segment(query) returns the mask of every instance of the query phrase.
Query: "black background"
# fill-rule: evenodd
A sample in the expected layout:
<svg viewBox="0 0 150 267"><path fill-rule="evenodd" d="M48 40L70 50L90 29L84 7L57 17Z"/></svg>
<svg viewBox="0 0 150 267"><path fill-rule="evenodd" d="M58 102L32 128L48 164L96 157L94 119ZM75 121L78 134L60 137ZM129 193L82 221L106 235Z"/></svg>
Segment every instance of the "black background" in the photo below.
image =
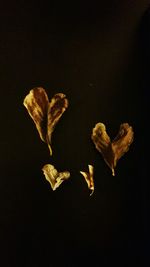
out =
<svg viewBox="0 0 150 267"><path fill-rule="evenodd" d="M147 226L147 185L148 161L146 157L146 139L148 135L146 127L148 108L150 54L149 50L150 14L148 10L149 1L120 1L114 0L97 3L88 1L80 3L73 1L69 4L64 2L8 1L1 2L0 13L0 44L1 126L0 146L1 150L0 201L0 266L21 267L62 266L105 266L109 265L130 266L149 266L147 261L148 251ZM50 99L56 92L62 92L67 95L70 105L57 126L53 135L53 155L51 159L46 145L42 143L35 128L22 103L29 90L37 86L45 87ZM95 149L90 138L92 129L98 121L105 123L110 136L114 137L118 131L120 123L127 122L133 126L135 133L135 139L128 153L120 160L116 169L116 176L112 177L111 172L104 162L101 156ZM53 163L58 170L68 170L72 173L70 180L64 182L57 191L53 192L44 178L41 169L45 163ZM91 198L86 184L79 172L87 170L89 162L95 166L95 191Z"/></svg>

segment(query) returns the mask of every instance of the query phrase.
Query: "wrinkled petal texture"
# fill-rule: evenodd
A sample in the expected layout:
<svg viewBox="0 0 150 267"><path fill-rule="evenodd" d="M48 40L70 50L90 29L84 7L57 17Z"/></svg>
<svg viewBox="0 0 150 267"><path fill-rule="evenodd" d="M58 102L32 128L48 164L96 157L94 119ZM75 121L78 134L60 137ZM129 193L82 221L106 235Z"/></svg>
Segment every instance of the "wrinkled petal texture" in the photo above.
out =
<svg viewBox="0 0 150 267"><path fill-rule="evenodd" d="M88 165L89 171L89 173L87 172L80 171L80 172L83 176L84 177L89 189L91 190L91 194L89 195L92 195L94 191L94 167L92 165Z"/></svg>
<svg viewBox="0 0 150 267"><path fill-rule="evenodd" d="M105 161L110 168L111 168L113 177L115 175L114 168L115 168L118 161L124 154L124 153L128 151L130 146L133 141L134 137L134 133L132 128L128 123L124 123L120 125L119 133L118 134L115 139L111 142L111 141L106 131L106 126L102 123L97 123L94 128L91 137L96 148L102 155Z"/></svg>
<svg viewBox="0 0 150 267"><path fill-rule="evenodd" d="M33 120L39 133L40 137L42 140L42 141L46 142L47 128L47 111L49 102L48 97L44 89L40 87L39 87L31 90L27 96L25 98L23 103L26 108L27 109L29 114Z"/></svg>
<svg viewBox="0 0 150 267"><path fill-rule="evenodd" d="M66 171L62 172L58 172L53 165L50 164L46 164L42 169L46 179L50 184L53 191L55 191L62 183L64 181L70 178L70 172Z"/></svg>
<svg viewBox="0 0 150 267"><path fill-rule="evenodd" d="M25 98L23 103L24 105L27 109L29 114L33 120L39 133L40 137L42 141L46 142L49 148L50 152L51 156L52 155L51 142L52 134L55 128L55 127L59 120L62 115L65 111L68 106L68 101L65 95L61 93L55 94L52 98L50 102L49 101L48 97L44 89L40 87L39 87L32 89L29 93Z"/></svg>

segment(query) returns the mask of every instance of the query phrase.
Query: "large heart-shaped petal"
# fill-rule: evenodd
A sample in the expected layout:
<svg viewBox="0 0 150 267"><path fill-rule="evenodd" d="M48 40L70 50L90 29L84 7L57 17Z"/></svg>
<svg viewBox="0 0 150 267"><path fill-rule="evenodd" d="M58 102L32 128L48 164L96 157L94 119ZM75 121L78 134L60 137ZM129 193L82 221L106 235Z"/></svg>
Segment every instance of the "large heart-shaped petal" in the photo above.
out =
<svg viewBox="0 0 150 267"><path fill-rule="evenodd" d="M127 123L124 123L120 125L119 133L118 134L115 139L111 142L111 141L106 131L106 126L102 123L97 123L94 128L91 137L94 143L96 148L102 155L105 161L110 168L111 168L113 177L115 175L115 171L114 170L116 166L119 159L123 156L125 152L127 152L131 143L133 142L134 134L132 127Z"/></svg>
<svg viewBox="0 0 150 267"><path fill-rule="evenodd" d="M39 133L40 137L42 141L46 142L49 148L50 152L51 156L52 155L51 142L52 132L53 134L54 129L60 118L68 106L68 101L65 95L62 93L55 94L52 98L50 102L49 101L48 97L44 89L40 87L36 87L38 88L33 88L25 98L23 103L24 105L27 109L29 114L33 120Z"/></svg>

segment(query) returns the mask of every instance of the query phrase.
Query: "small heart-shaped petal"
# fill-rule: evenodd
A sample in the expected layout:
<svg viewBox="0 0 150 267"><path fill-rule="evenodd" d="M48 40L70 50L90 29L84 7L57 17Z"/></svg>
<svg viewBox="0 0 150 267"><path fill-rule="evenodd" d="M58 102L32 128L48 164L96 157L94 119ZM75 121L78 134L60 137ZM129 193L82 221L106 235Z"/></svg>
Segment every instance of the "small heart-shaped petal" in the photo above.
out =
<svg viewBox="0 0 150 267"><path fill-rule="evenodd" d="M46 179L50 184L53 191L55 191L62 183L64 181L70 178L70 172L66 171L62 172L58 172L53 165L50 164L46 164L42 169Z"/></svg>
<svg viewBox="0 0 150 267"><path fill-rule="evenodd" d="M89 173L81 171L80 172L83 176L84 177L86 182L87 182L88 187L91 191L90 197L94 192L94 177L93 179L94 173L94 167L92 165L88 165L89 171Z"/></svg>
<svg viewBox="0 0 150 267"><path fill-rule="evenodd" d="M128 123L124 123L120 125L119 133L116 137L112 142L107 134L105 125L102 123L97 123L94 128L91 137L94 143L96 148L102 155L105 161L110 168L111 168L113 177L115 175L115 171L114 170L116 166L118 161L124 154L124 153L128 151L129 147L133 141L134 137L134 133L132 128Z"/></svg>

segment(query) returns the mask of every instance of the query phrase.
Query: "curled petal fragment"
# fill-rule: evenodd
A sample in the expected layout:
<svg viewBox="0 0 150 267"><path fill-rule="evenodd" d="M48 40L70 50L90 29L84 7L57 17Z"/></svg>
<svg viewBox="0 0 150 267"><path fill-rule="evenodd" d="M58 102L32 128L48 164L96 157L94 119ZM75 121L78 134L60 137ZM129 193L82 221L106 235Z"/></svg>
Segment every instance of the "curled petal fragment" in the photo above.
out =
<svg viewBox="0 0 150 267"><path fill-rule="evenodd" d="M52 98L50 102L49 101L48 97L44 89L40 87L39 87L32 89L29 93L25 98L23 103L24 105L27 109L29 114L33 120L39 133L40 137L42 141L46 142L48 146L50 151L50 155L52 155L51 140L52 134L55 128L55 127L59 120L62 115L68 106L68 101L65 95L61 93L55 94Z"/></svg>
<svg viewBox="0 0 150 267"><path fill-rule="evenodd" d="M62 172L58 172L53 165L50 164L46 164L42 169L46 179L50 184L53 191L55 191L62 183L64 181L70 178L70 172L66 171Z"/></svg>
<svg viewBox="0 0 150 267"><path fill-rule="evenodd" d="M94 167L92 165L88 165L89 171L89 173L81 171L80 172L83 176L84 177L86 182L87 182L88 187L91 191L90 197L93 193L94 191L94 180L93 175L94 177Z"/></svg>
<svg viewBox="0 0 150 267"><path fill-rule="evenodd" d="M96 148L102 155L105 161L110 168L111 168L113 177L115 175L115 171L114 170L116 166L118 161L129 149L130 144L133 142L134 137L134 133L132 128L128 123L124 123L120 125L119 133L116 137L112 142L106 132L106 128L104 124L102 123L97 123L94 128L91 137L94 143Z"/></svg>

